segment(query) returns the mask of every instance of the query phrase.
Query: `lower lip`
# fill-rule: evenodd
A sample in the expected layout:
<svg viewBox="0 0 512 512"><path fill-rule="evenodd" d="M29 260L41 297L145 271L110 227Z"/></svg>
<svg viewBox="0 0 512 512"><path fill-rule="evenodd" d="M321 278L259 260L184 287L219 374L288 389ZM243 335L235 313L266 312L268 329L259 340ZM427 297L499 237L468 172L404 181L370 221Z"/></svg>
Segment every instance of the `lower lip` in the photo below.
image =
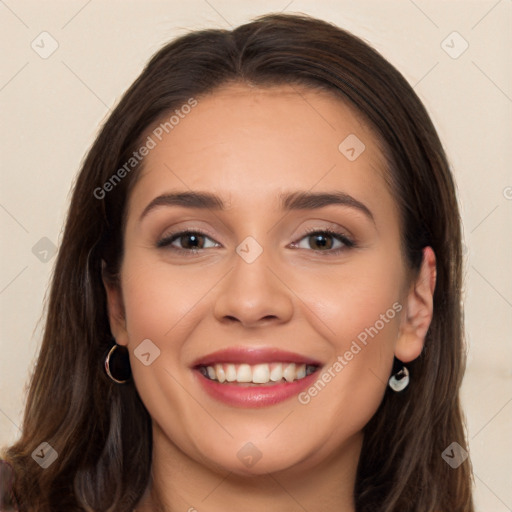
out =
<svg viewBox="0 0 512 512"><path fill-rule="evenodd" d="M312 384L318 377L318 370L302 379L290 382L270 385L252 386L246 386L234 383L221 383L217 381L211 380L204 376L199 371L194 370L196 376L207 393L215 399L231 406L249 408L253 408L264 407L274 405L284 401L298 394Z"/></svg>

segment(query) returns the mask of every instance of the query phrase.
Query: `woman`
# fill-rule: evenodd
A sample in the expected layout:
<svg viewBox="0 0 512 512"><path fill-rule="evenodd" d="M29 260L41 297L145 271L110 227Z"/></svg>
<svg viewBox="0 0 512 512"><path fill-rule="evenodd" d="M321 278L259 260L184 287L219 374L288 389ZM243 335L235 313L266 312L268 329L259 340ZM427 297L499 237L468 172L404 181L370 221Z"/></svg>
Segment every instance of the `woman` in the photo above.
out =
<svg viewBox="0 0 512 512"><path fill-rule="evenodd" d="M267 15L232 31L206 30L185 35L161 49L120 101L91 148L77 180L54 273L43 342L29 392L21 439L3 453L13 472L12 496L21 511L77 511L274 510L472 512L471 469L465 454L464 424L458 397L465 362L461 304L461 232L453 179L439 138L420 100L398 71L360 39L328 23L304 16Z"/></svg>

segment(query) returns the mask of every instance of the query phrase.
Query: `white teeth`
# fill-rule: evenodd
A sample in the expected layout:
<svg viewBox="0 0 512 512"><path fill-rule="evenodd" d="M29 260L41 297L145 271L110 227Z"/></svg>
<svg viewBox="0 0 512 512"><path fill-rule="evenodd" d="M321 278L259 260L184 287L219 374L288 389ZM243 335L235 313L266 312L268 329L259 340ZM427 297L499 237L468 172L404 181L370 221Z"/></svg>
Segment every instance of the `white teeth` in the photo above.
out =
<svg viewBox="0 0 512 512"><path fill-rule="evenodd" d="M283 376L283 365L281 364L275 364L272 369L270 373L270 379L271 381L276 382L282 380Z"/></svg>
<svg viewBox="0 0 512 512"><path fill-rule="evenodd" d="M241 382L247 383L252 381L252 374L251 367L247 364L241 364L238 369L236 376L237 376L236 381Z"/></svg>
<svg viewBox="0 0 512 512"><path fill-rule="evenodd" d="M318 368L312 365L289 363L266 363L253 365L245 364L239 364L223 363L205 367L205 372L209 379L217 381L221 383L228 382L232 382L262 384L282 382L282 381L291 382L302 379L315 371Z"/></svg>
<svg viewBox="0 0 512 512"><path fill-rule="evenodd" d="M226 381L226 374L222 365L220 364L216 364L215 367L216 377L218 381L222 383ZM215 379L215 376L212 378Z"/></svg>
<svg viewBox="0 0 512 512"><path fill-rule="evenodd" d="M261 364L255 365L252 369L252 382L257 383L265 383L269 382L270 376L269 364Z"/></svg>
<svg viewBox="0 0 512 512"><path fill-rule="evenodd" d="M291 363L284 369L283 374L284 379L288 382L292 382L295 378L296 377L295 364Z"/></svg>
<svg viewBox="0 0 512 512"><path fill-rule="evenodd" d="M236 369L234 364L229 364L225 366L225 370L226 380L229 382L233 382L237 379L237 374Z"/></svg>

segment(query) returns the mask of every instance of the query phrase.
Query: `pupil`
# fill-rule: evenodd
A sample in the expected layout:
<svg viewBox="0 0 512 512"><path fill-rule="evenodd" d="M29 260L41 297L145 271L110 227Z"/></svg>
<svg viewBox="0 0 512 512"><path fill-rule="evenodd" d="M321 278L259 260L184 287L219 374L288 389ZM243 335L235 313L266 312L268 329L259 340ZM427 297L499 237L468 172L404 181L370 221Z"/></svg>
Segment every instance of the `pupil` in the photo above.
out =
<svg viewBox="0 0 512 512"><path fill-rule="evenodd" d="M200 236L198 236L193 234L189 234L185 236L187 240L192 241L191 243L186 243L185 246L189 246L197 249L198 245L199 238L202 238L201 234Z"/></svg>
<svg viewBox="0 0 512 512"><path fill-rule="evenodd" d="M319 235L314 235L310 237L314 239L314 244L319 247L322 248L330 248L332 244L332 240L330 244L326 239L330 238L324 235L318 234ZM324 240L322 243L322 239Z"/></svg>

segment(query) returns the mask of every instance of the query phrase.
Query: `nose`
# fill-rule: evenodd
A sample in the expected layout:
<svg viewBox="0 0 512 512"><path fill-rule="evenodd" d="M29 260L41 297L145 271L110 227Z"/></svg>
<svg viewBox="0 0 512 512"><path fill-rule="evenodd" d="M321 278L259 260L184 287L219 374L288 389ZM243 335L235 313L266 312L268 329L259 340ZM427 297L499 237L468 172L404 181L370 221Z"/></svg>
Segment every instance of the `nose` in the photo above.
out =
<svg viewBox="0 0 512 512"><path fill-rule="evenodd" d="M252 328L272 324L280 324L288 322L293 314L293 293L279 274L278 268L271 263L269 252L264 250L262 254L250 264L236 253L234 257L234 266L222 282L217 295L214 308L214 314L218 321L225 324L239 322L243 327Z"/></svg>

